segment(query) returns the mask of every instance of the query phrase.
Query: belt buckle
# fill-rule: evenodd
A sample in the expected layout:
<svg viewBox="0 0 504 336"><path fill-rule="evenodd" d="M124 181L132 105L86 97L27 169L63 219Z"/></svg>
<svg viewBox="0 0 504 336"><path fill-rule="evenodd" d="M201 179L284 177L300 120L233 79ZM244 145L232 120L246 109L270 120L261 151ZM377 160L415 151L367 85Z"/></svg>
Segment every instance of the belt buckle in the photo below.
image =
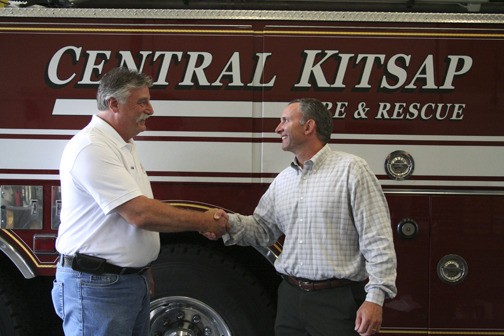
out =
<svg viewBox="0 0 504 336"><path fill-rule="evenodd" d="M298 280L298 287L302 290L306 291L310 291L314 290L314 283L310 281L306 281ZM303 285L305 286L304 288L302 287Z"/></svg>

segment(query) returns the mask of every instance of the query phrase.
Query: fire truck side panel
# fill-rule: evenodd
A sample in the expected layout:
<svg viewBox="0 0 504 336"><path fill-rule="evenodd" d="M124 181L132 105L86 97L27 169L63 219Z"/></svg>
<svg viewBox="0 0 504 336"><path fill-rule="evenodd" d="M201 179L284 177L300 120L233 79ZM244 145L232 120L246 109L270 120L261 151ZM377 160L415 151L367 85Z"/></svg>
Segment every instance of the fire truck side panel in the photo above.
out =
<svg viewBox="0 0 504 336"><path fill-rule="evenodd" d="M0 263L17 273L0 275L0 335L24 324L15 313L22 308L8 303L24 297L10 295L19 278L51 278L58 256L54 248L61 205L58 175L59 159L66 142L84 126L96 110L95 95L100 76L114 66L126 66L146 72L155 79L151 94L155 114L148 122L149 129L135 138L156 197L172 204L197 210L219 207L249 215L276 174L291 163L293 154L281 151L279 137L274 131L283 108L292 99L312 96L323 101L335 117L331 147L364 157L382 185L389 203L398 261L398 297L385 301L382 334L504 335L504 308L498 295L502 290L500 265L504 262L500 249L504 240L504 98L504 16L472 14L448 16L413 14L309 12L294 18L283 12L246 12L207 11L207 18L198 11L97 10L0 10L0 44L7 55L0 64L0 87L3 115L0 124L0 186L1 190ZM168 307L195 308L220 335L253 335L256 328L270 331L274 313L275 287L279 280L272 264L281 251L281 241L269 248L227 248L192 234L162 235L163 251L154 267L160 284L159 293L153 302L153 327L162 329ZM214 290L209 293L198 287L200 272ZM240 300L254 303L242 310ZM39 293L49 299L46 286ZM194 262L201 255L203 263Z"/></svg>
<svg viewBox="0 0 504 336"><path fill-rule="evenodd" d="M430 221L429 217L430 209L430 201L428 196L401 194L387 194L387 200L391 211L391 222L395 225L405 218L414 219L418 227L418 233L414 239L400 239L394 226L394 238L399 268L397 278L398 295L396 299L385 303L384 308L384 315L393 320L396 328L423 329L429 322L429 287L425 285L429 280L429 249Z"/></svg>
<svg viewBox="0 0 504 336"><path fill-rule="evenodd" d="M477 323L482 329L499 330L502 326L504 306L501 300L495 299L498 295L502 282L493 270L495 266L504 263L504 256L494 247L504 244L504 200L500 197L466 195L468 196L440 195L432 198L432 219L430 241L431 248L430 255L430 281L431 286L430 305L430 324L433 329L445 329L455 325L460 329L468 330ZM458 271L460 267L467 269L463 279ZM447 279L440 277L440 272L446 273Z"/></svg>

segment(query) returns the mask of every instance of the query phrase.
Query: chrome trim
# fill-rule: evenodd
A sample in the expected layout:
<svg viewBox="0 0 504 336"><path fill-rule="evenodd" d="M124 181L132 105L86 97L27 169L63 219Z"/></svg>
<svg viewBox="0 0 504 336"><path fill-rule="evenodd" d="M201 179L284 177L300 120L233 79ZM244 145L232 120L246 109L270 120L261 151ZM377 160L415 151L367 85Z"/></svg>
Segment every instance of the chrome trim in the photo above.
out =
<svg viewBox="0 0 504 336"><path fill-rule="evenodd" d="M259 246L253 246L259 253L269 261L271 265L274 265L275 260L277 259L279 255L278 255L270 248Z"/></svg>
<svg viewBox="0 0 504 336"><path fill-rule="evenodd" d="M442 190L416 189L391 189L383 188L383 192L386 194L409 194L432 195L465 195L470 196L468 195L474 196L478 195L483 196L504 196L504 190L448 190L450 189Z"/></svg>
<svg viewBox="0 0 504 336"><path fill-rule="evenodd" d="M14 264L26 279L34 278L36 276L34 272L26 261L19 252L14 249L1 235L0 238L0 250L5 253L5 254Z"/></svg>
<svg viewBox="0 0 504 336"><path fill-rule="evenodd" d="M407 179L412 176L414 171L415 165L412 155L407 152L403 150L395 150L388 155L385 160L384 164L384 168L389 178L393 180L400 181Z"/></svg>
<svg viewBox="0 0 504 336"><path fill-rule="evenodd" d="M478 13L417 13L383 12L356 12L320 11L240 10L179 9L126 9L62 8L31 7L27 8L7 7L0 10L0 17L31 17L38 18L42 17L57 18L79 18L142 19L198 19L233 20L273 20L306 21L336 21L359 22L394 22L427 23L488 23L502 24L504 20L504 14Z"/></svg>
<svg viewBox="0 0 504 336"><path fill-rule="evenodd" d="M438 262L437 267L437 274L439 279L444 283L454 285L458 284L464 281L468 274L469 268L466 260L461 256L454 254L444 255Z"/></svg>

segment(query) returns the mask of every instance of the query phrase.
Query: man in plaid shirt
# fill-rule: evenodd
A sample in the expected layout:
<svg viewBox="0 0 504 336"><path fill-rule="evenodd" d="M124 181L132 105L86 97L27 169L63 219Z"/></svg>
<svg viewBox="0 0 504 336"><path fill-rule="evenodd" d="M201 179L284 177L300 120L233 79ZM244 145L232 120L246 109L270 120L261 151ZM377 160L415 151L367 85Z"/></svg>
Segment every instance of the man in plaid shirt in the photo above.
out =
<svg viewBox="0 0 504 336"><path fill-rule="evenodd" d="M261 199L252 216L229 214L230 231L223 237L226 244L270 246L282 235L286 235L282 253L275 262L275 267L284 279L279 288L277 319L275 329L277 336L338 336L357 335L368 336L378 332L382 322L382 306L385 298L393 298L396 294L396 257L394 249L388 206L378 181L364 160L348 153L333 151L329 145L332 128L332 117L324 104L315 99L298 99L288 104L275 131L281 136L283 150L292 152L295 156L294 162L277 176Z"/></svg>

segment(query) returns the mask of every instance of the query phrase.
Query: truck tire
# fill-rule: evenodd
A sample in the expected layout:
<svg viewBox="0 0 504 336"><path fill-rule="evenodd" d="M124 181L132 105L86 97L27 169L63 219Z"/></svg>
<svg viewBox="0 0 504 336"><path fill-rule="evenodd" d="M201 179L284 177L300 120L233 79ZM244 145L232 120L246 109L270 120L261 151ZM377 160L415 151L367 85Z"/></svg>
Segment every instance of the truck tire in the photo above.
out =
<svg viewBox="0 0 504 336"><path fill-rule="evenodd" d="M210 248L197 245L183 244L164 246L158 259L152 266L155 284L155 292L151 304L151 335L178 335L245 336L274 335L275 305L256 279L246 270L229 257Z"/></svg>
<svg viewBox="0 0 504 336"><path fill-rule="evenodd" d="M0 336L24 336L31 335L30 331L25 329L29 326L27 315L29 312L24 304L26 301L20 289L10 274L6 273L0 273Z"/></svg>

